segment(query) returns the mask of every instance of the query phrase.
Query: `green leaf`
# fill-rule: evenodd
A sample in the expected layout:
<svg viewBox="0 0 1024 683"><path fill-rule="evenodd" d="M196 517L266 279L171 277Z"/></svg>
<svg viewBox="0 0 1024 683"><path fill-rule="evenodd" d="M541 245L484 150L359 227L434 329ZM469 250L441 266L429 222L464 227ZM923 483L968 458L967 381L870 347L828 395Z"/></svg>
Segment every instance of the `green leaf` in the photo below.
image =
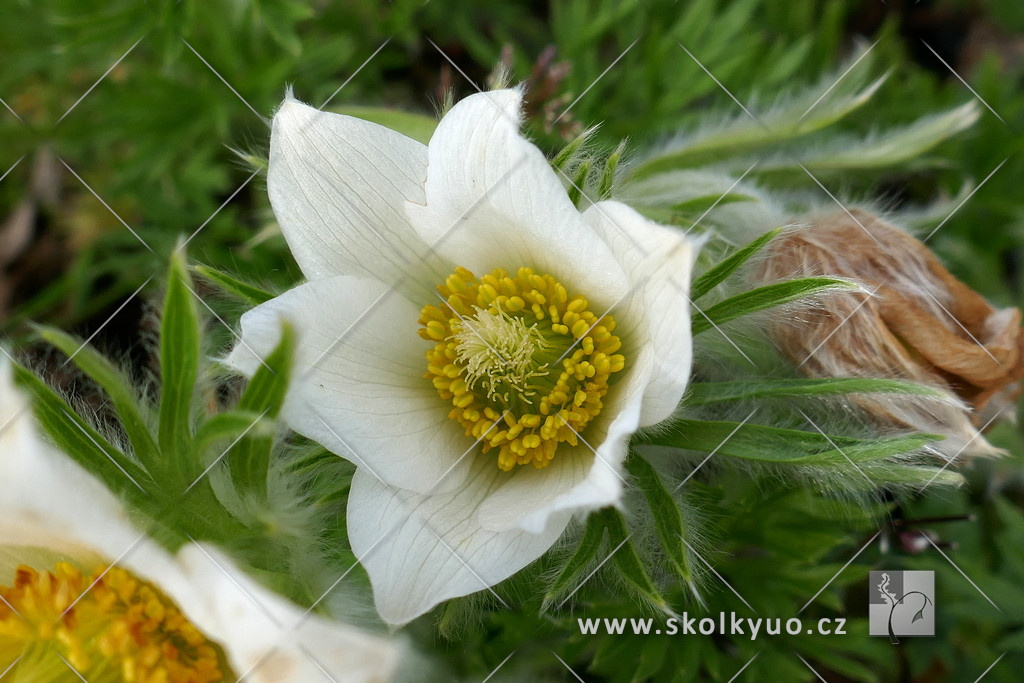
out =
<svg viewBox="0 0 1024 683"><path fill-rule="evenodd" d="M939 114L922 118L905 127L887 132L881 136L852 139L836 145L828 145L810 154L801 154L795 157L791 154L758 165L755 173L759 175L773 175L781 173L792 173L803 181L807 180L805 168L816 176L844 174L850 172L893 167L910 162L915 164L924 160L924 154L944 140L972 126L979 117L980 107L975 100L952 110Z"/></svg>
<svg viewBox="0 0 1024 683"><path fill-rule="evenodd" d="M627 469L634 479L636 485L642 492L651 510L656 531L676 573L689 587L692 583L694 577L685 548L681 541L687 535L680 509L676 501L653 466L641 456L634 454L625 461Z"/></svg>
<svg viewBox="0 0 1024 683"><path fill-rule="evenodd" d="M816 431L806 431L726 421L679 420L667 431L642 441L646 444L667 446L715 453L719 455L751 461L783 465L812 465L860 463L916 450L941 436L923 434L867 439L835 435L827 436Z"/></svg>
<svg viewBox="0 0 1024 683"><path fill-rule="evenodd" d="M612 559L622 575L640 594L654 606L666 613L671 613L670 608L652 582L638 554L629 540L631 535L628 531L621 513L613 508L606 508L598 512L602 517L609 534L609 539L614 549Z"/></svg>
<svg viewBox="0 0 1024 683"><path fill-rule="evenodd" d="M137 458L148 467L159 463L161 456L148 423L139 408L140 398L130 379L107 359L89 345L57 329L42 326L39 330L40 336L68 356L70 360L101 387L109 396Z"/></svg>
<svg viewBox="0 0 1024 683"><path fill-rule="evenodd" d="M738 115L718 129L699 133L673 148L650 157L635 167L631 175L633 180L661 173L714 163L792 141L831 126L866 104L886 80L887 75L876 80L866 87L856 92L841 92L847 85L856 83L854 79L833 80L825 79L820 86L767 112L755 113L754 118L746 114ZM839 87L829 92L830 87L838 83Z"/></svg>
<svg viewBox="0 0 1024 683"><path fill-rule="evenodd" d="M926 397L948 402L956 400L947 392L927 385L902 380L874 378L808 378L804 379L780 379L699 383L690 383L686 399L687 405L701 405L762 398L797 398L811 396L880 393L892 393Z"/></svg>
<svg viewBox="0 0 1024 683"><path fill-rule="evenodd" d="M656 676L663 667L668 650L667 644L661 638L648 638L644 642L630 683L643 683L647 681L656 680Z"/></svg>
<svg viewBox="0 0 1024 683"><path fill-rule="evenodd" d="M952 486L958 486L964 483L964 476L950 468L917 465L912 467L903 463L882 461L877 463L871 463L868 473L872 481L881 483L915 485L925 486L929 485Z"/></svg>
<svg viewBox="0 0 1024 683"><path fill-rule="evenodd" d="M554 602L565 594L574 590L586 580L584 573L591 564L599 549L604 536L605 525L603 519L597 514L593 514L588 517L584 534L577 548L562 568L544 596L541 611L548 611Z"/></svg>
<svg viewBox="0 0 1024 683"><path fill-rule="evenodd" d="M259 305L274 298L273 294L251 284L242 281L226 273L205 265L197 265L192 268L199 275L224 291L252 305Z"/></svg>
<svg viewBox="0 0 1024 683"><path fill-rule="evenodd" d="M696 301L726 279L742 265L774 238L783 228L777 228L761 235L728 257L724 259L694 280L691 289L691 300Z"/></svg>
<svg viewBox="0 0 1024 683"><path fill-rule="evenodd" d="M179 479L179 483L186 483L195 463L189 463L192 430L191 417L192 399L197 379L200 348L199 343L199 323L183 255L177 251L171 258L161 328L160 350L162 383L159 414L158 442L170 469Z"/></svg>
<svg viewBox="0 0 1024 683"><path fill-rule="evenodd" d="M422 114L402 111L390 108L362 106L344 106L332 108L332 111L364 120L384 126L424 144L429 142L438 123L436 118Z"/></svg>
<svg viewBox="0 0 1024 683"><path fill-rule="evenodd" d="M70 406L39 378L29 370L13 363L14 376L18 384L32 396L34 412L40 424L61 450L102 481L110 488L128 500L137 501L148 498L150 490L154 490L153 483L148 474L135 462L107 441L104 437L72 410Z"/></svg>
<svg viewBox="0 0 1024 683"><path fill-rule="evenodd" d="M238 403L238 410L256 414L275 420L283 403L288 387L295 341L294 329L287 323L282 326L281 340L250 380ZM233 480L240 489L252 492L265 493L273 440L273 434L251 433L241 439L228 457Z"/></svg>
<svg viewBox="0 0 1024 683"><path fill-rule="evenodd" d="M696 335L739 317L758 311L788 303L817 294L838 290L858 291L860 287L855 283L845 279L826 277L807 277L780 282L753 289L720 302L701 312L701 317L694 316L692 327L693 334Z"/></svg>

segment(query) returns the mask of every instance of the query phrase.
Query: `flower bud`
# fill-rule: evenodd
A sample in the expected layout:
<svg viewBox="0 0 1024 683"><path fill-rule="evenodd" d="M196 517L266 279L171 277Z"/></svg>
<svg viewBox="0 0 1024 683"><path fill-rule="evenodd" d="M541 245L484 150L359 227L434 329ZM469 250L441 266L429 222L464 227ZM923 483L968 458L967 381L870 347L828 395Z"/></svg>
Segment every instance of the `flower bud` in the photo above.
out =
<svg viewBox="0 0 1024 683"><path fill-rule="evenodd" d="M803 311L798 319L781 322L770 333L783 353L809 377L862 377L906 379L942 389L957 399L946 404L905 395L860 395L855 401L877 421L948 437L938 448L948 457L1000 453L981 436L977 429L1008 409L1021 391L1019 380L1024 376L1024 332L1021 327L1021 310L1014 308L997 309L951 274L922 242L864 210L816 216L808 226L783 233L768 246L760 275L767 280L826 275L846 277L863 284L867 292L845 292L826 297Z"/></svg>

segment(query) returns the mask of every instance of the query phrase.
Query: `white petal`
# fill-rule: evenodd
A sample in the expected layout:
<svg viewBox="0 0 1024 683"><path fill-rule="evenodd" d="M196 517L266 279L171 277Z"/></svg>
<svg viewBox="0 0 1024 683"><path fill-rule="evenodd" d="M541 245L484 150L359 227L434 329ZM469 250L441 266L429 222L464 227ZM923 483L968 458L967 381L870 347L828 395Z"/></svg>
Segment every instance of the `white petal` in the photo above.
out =
<svg viewBox="0 0 1024 683"><path fill-rule="evenodd" d="M189 544L178 553L177 560L185 581L175 584L186 588L182 592L164 590L204 634L223 645L236 674L254 682L341 680L359 682L390 680L397 666L400 652L395 642L313 615L307 616L291 603L263 588L237 569L229 559L211 547ZM326 678L321 668L330 675Z"/></svg>
<svg viewBox="0 0 1024 683"><path fill-rule="evenodd" d="M424 296L453 269L434 258L424 260L425 247L410 226L404 210L405 201L423 202L427 155L425 146L390 129L355 118L324 112L290 99L283 103L273 120L268 177L268 189L273 209L293 254L305 274L311 279L343 274L367 276L393 284L403 282L403 291L415 291Z"/></svg>
<svg viewBox="0 0 1024 683"><path fill-rule="evenodd" d="M461 101L442 119L429 144L426 189L426 206L407 205L414 226L426 243L433 246L450 261L466 267L479 276L500 267L512 272L523 265L558 278L569 288L602 306L609 306L626 291L626 278L608 247L587 227L542 153L519 134L521 94L516 90L504 90L473 95Z"/></svg>
<svg viewBox="0 0 1024 683"><path fill-rule="evenodd" d="M468 461L456 462L474 443L455 422L447 418L450 408L424 376L426 369L425 353L431 345L417 335L419 308L379 282L347 276L337 276L304 284L244 314L241 320L242 339L225 362L251 376L279 341L282 321L290 321L297 335L292 381L281 417L291 428L368 470L388 484L420 492L452 490L467 475Z"/></svg>
<svg viewBox="0 0 1024 683"><path fill-rule="evenodd" d="M498 469L492 459L475 454L471 475L458 492L447 495L423 496L383 485L360 468L353 478L348 506L348 531L353 550L367 571L373 585L376 606L382 618L390 624L401 625L426 612L442 601L483 590L509 577L543 554L560 536L572 514L564 512L550 516L546 527L536 534L520 530L490 531L481 527L478 515L479 507L506 474Z"/></svg>
<svg viewBox="0 0 1024 683"><path fill-rule="evenodd" d="M659 225L648 220L626 205L616 201L604 201L589 207L583 216L618 257L631 282L630 294L613 311L619 330L635 353L650 354L653 364L650 380L643 388L643 400L639 427L655 424L672 415L686 389L692 367L692 344L689 295L693 266L702 241L688 238L679 230Z"/></svg>

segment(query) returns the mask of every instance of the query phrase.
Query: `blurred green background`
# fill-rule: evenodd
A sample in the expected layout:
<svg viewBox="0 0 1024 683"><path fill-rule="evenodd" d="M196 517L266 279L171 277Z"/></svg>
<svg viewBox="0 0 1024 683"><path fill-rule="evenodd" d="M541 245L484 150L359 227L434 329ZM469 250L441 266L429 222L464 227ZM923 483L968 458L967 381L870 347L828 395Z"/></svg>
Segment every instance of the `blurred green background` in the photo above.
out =
<svg viewBox="0 0 1024 683"><path fill-rule="evenodd" d="M1024 305L1024 197L1018 188L1024 173L1024 16L1018 0L823 0L790 4L758 0L540 2L476 5L448 0L338 3L261 0L226 2L6 0L0 34L0 335L26 345L32 320L74 331L143 372L152 371L153 303L171 248L184 235L191 260L221 268L280 291L301 277L273 223L262 174L251 165L266 154L269 117L290 84L298 98L333 109L370 104L433 115L449 90L458 98L485 87L496 63L509 64L513 82L530 81L529 131L551 153L586 126L602 123L595 140L610 148L626 138L635 150L697 125L710 111L742 114L736 102L763 102L827 75L860 43L874 46L862 67L891 75L870 104L840 125L858 133L880 130L975 98L954 69L986 103L976 126L930 153L942 163L837 179L830 191L845 197L875 197L894 208L956 197L968 181L976 190L929 243L957 275L1000 306ZM423 639L467 679L483 678L512 650L522 651L502 674L572 679L551 650L589 679L728 680L754 652L762 652L742 678L815 678L793 653L794 646L828 680L972 681L1005 652L984 680L1016 680L1024 659L1024 479L1020 475L1024 444L1017 427L1003 424L991 438L1014 455L972 467L967 488L902 503L896 518L972 515L972 521L919 524L938 542L956 544L946 551L1001 612L937 552L919 552L905 526L890 526L888 552L873 544L826 592L821 610L864 609L868 568L931 568L939 572L939 636L894 646L862 635L795 644L578 638L573 619L488 613L483 628ZM800 606L860 547L873 526L853 515L806 509L806 500L772 508L772 501L796 495L736 480L705 492L707 509L721 513L719 569L744 596L772 586L749 557L786 558L772 609L782 617ZM239 311L211 295L210 307L231 324ZM72 388L75 378L54 368L52 380ZM606 607L616 616L634 616L619 603ZM214 322L212 338L227 340L226 329ZM735 608L721 590L719 608Z"/></svg>

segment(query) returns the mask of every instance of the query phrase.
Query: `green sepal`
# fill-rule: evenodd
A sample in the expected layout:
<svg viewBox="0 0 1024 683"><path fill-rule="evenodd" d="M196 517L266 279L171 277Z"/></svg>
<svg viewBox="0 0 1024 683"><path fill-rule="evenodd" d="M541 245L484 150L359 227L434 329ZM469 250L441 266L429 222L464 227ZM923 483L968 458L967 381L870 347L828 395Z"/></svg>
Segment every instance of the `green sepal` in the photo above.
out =
<svg viewBox="0 0 1024 683"><path fill-rule="evenodd" d="M836 290L859 291L860 287L851 281L839 278L823 277L809 277L784 281L752 289L718 303L701 312L701 316L694 316L692 324L692 334L696 335L737 318L752 313L781 305L814 295Z"/></svg>
<svg viewBox="0 0 1024 683"><path fill-rule="evenodd" d="M777 228L759 236L746 245L718 263L693 281L691 288L691 300L696 301L726 279L776 236L783 228Z"/></svg>

